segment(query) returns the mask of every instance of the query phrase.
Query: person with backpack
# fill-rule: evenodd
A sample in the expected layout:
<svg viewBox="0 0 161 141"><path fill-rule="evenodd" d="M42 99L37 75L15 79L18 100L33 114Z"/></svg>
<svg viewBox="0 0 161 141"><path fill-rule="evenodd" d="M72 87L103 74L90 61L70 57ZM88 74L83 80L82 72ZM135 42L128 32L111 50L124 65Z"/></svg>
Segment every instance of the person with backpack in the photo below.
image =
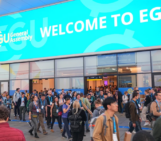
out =
<svg viewBox="0 0 161 141"><path fill-rule="evenodd" d="M69 141L72 141L71 134L69 128L68 114L70 110L70 98L66 98L65 101L66 101L63 105L62 110L63 108L62 118L64 123L64 127L62 135L63 138L67 138L65 135L66 131L67 132L68 138Z"/></svg>
<svg viewBox="0 0 161 141"><path fill-rule="evenodd" d="M129 92L125 91L123 96L122 97L123 102L121 103L123 103L122 114L124 112L126 103L128 102L129 96L128 98L128 93Z"/></svg>
<svg viewBox="0 0 161 141"><path fill-rule="evenodd" d="M142 130L140 122L141 122L140 116L140 112L139 107L137 103L137 99L139 98L139 93L136 92L138 91L134 91L133 95L133 99L132 99L130 103L129 101L129 105L130 119L130 125L129 132L133 133L131 132L135 129L136 132L140 131L141 130Z"/></svg>
<svg viewBox="0 0 161 141"><path fill-rule="evenodd" d="M96 108L93 112L93 114L92 118L98 117L100 115L105 112L105 110L103 106L102 107L102 103L101 99L97 99L94 103Z"/></svg>
<svg viewBox="0 0 161 141"><path fill-rule="evenodd" d="M103 102L103 106L105 109L105 110L104 114L99 116L96 121L93 134L93 140L96 141L120 141L119 130L118 119L116 115L115 114L117 111L118 113L118 104L114 98L110 97L106 98Z"/></svg>
<svg viewBox="0 0 161 141"><path fill-rule="evenodd" d="M145 92L145 99L144 106L141 113L141 117L142 121L146 121L145 122L144 126L150 126L150 124L146 117L147 111L148 111L148 107L147 107L150 102L151 102L151 98L149 94L149 90L145 90L144 94Z"/></svg>
<svg viewBox="0 0 161 141"><path fill-rule="evenodd" d="M29 131L30 135L33 135L33 133L32 133L34 129L35 136L34 134L35 138L39 138L37 134L38 124L38 116L41 110L39 106L38 99L39 98L35 95L34 94L33 99L32 101L34 101L30 103L29 108L29 120L31 120L32 124L32 126L30 130Z"/></svg>
<svg viewBox="0 0 161 141"><path fill-rule="evenodd" d="M73 104L73 109L69 112L68 117L70 124L71 131L72 133L73 141L83 141L84 131L84 124L86 120L86 116L85 111L81 109L79 102L80 101L75 101Z"/></svg>
<svg viewBox="0 0 161 141"><path fill-rule="evenodd" d="M62 133L62 125L58 115L59 111L59 101L57 97L54 97L51 108L51 112L50 110L52 120L51 127L51 132L54 132L53 128L54 122L55 124L55 119L57 119L59 126L59 127Z"/></svg>

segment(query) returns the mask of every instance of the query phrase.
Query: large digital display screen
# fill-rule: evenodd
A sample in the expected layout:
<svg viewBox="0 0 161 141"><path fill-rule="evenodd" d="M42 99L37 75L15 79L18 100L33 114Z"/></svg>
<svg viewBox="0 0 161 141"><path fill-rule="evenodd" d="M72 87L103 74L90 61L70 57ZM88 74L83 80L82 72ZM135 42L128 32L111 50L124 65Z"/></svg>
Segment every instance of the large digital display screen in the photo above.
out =
<svg viewBox="0 0 161 141"><path fill-rule="evenodd" d="M161 45L161 2L158 0L110 0L106 1L98 0L76 0L64 3L15 14L6 16L0 17L0 62L9 61L30 59L50 57L97 52L114 51L124 49L141 48Z"/></svg>

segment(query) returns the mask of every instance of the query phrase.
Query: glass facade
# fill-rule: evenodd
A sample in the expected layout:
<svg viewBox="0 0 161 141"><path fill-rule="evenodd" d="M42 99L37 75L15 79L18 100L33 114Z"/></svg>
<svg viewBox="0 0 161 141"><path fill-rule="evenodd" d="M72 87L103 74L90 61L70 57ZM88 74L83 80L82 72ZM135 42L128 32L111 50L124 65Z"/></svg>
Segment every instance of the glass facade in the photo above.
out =
<svg viewBox="0 0 161 141"><path fill-rule="evenodd" d="M55 80L56 82L55 87L58 93L61 93L61 89L64 89L65 91L65 92L69 90L76 91L78 93L84 93L84 81L83 77L73 77L71 78L56 78Z"/></svg>
<svg viewBox="0 0 161 141"><path fill-rule="evenodd" d="M119 88L125 88L130 87L128 88L132 87L136 87L136 75L125 75L123 76L119 76Z"/></svg>
<svg viewBox="0 0 161 141"><path fill-rule="evenodd" d="M26 90L29 90L29 80L11 80L10 83L10 95L13 95L16 89L16 88L20 88L20 91L23 92Z"/></svg>
<svg viewBox="0 0 161 141"><path fill-rule="evenodd" d="M85 74L86 76L95 75L100 75L115 74L117 73L117 63L116 54L111 54L113 55L102 55L89 57L85 57Z"/></svg>
<svg viewBox="0 0 161 141"><path fill-rule="evenodd" d="M28 79L29 77L29 63L17 63L15 64L11 64L10 67L10 79Z"/></svg>
<svg viewBox="0 0 161 141"><path fill-rule="evenodd" d="M55 60L55 73L56 77L62 77L77 76L83 76L83 58L70 58L68 59L63 59Z"/></svg>
<svg viewBox="0 0 161 141"><path fill-rule="evenodd" d="M0 80L9 80L9 64L1 65L0 63Z"/></svg>
<svg viewBox="0 0 161 141"><path fill-rule="evenodd" d="M128 53L118 54L118 72L121 73L125 74L126 73L144 73L151 72L150 61L150 51L145 51L147 52L136 52Z"/></svg>
<svg viewBox="0 0 161 141"><path fill-rule="evenodd" d="M117 83L117 87L123 90L126 88L130 89L129 92L132 92L132 88L137 86L143 91L148 88L154 87L161 87L161 50L154 51L147 51L124 53L120 53L104 55L77 57L62 59L56 59L43 61L29 62L25 63L3 64L0 65L0 82L8 81L10 90L9 88L10 95L14 94L15 89L19 87L22 91L25 90L29 90L29 84L30 80L35 79L40 79L38 80L50 78L54 79L54 87L59 90L63 89L82 92L86 89L85 85L87 85L84 79L91 76L93 77L97 77L101 76L105 77L110 76L116 76Z"/></svg>
<svg viewBox="0 0 161 141"><path fill-rule="evenodd" d="M155 72L161 72L161 50L155 50L157 51L153 51L151 52L152 64L152 71Z"/></svg>
<svg viewBox="0 0 161 141"><path fill-rule="evenodd" d="M30 78L34 79L37 78L50 78L54 77L54 60L49 60L51 61L46 61L32 62L30 64Z"/></svg>
<svg viewBox="0 0 161 141"><path fill-rule="evenodd" d="M137 86L140 87L152 87L151 74L137 74Z"/></svg>

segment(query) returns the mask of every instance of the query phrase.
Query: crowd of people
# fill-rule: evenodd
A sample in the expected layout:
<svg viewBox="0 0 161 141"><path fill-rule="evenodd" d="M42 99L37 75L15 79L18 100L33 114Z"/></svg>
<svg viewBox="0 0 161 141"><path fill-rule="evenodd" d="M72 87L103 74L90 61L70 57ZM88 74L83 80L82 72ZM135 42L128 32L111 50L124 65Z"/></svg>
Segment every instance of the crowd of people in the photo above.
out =
<svg viewBox="0 0 161 141"><path fill-rule="evenodd" d="M148 138L154 139L157 141L161 141L161 135L158 131L161 125L160 123L161 109L161 92L154 88L145 90L145 97L143 101L140 99L140 95L138 87L135 87L133 92L130 96L126 90L123 95L122 93L116 89L114 95L108 88L104 90L97 88L94 93L91 89L86 96L82 93L73 92L70 90L65 92L63 88L60 94L59 94L53 89L46 90L46 88L39 93L35 90L30 94L26 91L21 93L19 88L17 88L13 96L12 101L6 91L0 97L0 110L5 111L5 107L8 113L7 118L0 117L0 124L2 119L6 121L10 120L10 115L13 103L14 107L14 112L15 118L24 121L27 113L30 127L29 134L35 138L39 138L38 134L43 133L44 135L48 135L44 122L46 120L47 127L53 134L54 130L55 119L57 120L59 128L63 138L67 139L70 141L83 141L83 137L86 136L85 132L90 132L91 140L98 141L120 141L119 128L119 123L118 119L116 115L117 112L124 113L125 111L125 117L129 119L129 131L130 133L134 132L138 133L142 132L141 122L145 122L143 126L148 126L152 128L152 136ZM41 126L42 132L40 129Z"/></svg>

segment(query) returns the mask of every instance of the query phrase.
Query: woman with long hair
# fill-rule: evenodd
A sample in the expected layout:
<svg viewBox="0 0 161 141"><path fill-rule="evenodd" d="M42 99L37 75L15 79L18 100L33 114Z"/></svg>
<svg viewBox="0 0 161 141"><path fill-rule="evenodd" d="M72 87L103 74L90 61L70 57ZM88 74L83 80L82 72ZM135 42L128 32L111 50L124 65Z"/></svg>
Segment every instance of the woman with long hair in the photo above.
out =
<svg viewBox="0 0 161 141"><path fill-rule="evenodd" d="M77 130L76 133L74 129L73 131L71 127L71 131L73 136L73 141L83 141L84 131L84 124L86 120L86 115L84 111L85 110L82 110L80 106L79 101L75 101L73 104L73 108L72 111L69 112L68 117L68 118L71 123L73 123L71 122L76 120L72 118L76 116L72 116L75 115L80 118L77 118L78 121L76 122L80 123L79 133Z"/></svg>
<svg viewBox="0 0 161 141"><path fill-rule="evenodd" d="M77 92L75 91L72 96L72 102L74 102L76 100Z"/></svg>
<svg viewBox="0 0 161 141"><path fill-rule="evenodd" d="M145 122L144 126L146 126L150 125L149 121L147 120L146 115L148 108L149 107L147 107L150 102L151 102L151 98L149 92L149 90L145 90L144 94L145 92L145 98L144 107L143 107L141 115L142 121L146 121Z"/></svg>
<svg viewBox="0 0 161 141"><path fill-rule="evenodd" d="M31 120L32 126L31 130L29 130L30 135L33 135L32 131L33 132L34 129L35 137L35 138L39 138L37 134L38 124L38 116L40 112L40 108L38 102L38 98L35 94L35 96L33 96L33 100L31 101L34 101L30 103L29 108L29 120Z"/></svg>
<svg viewBox="0 0 161 141"><path fill-rule="evenodd" d="M55 124L55 119L57 119L59 126L59 127L62 133L62 125L60 119L58 115L59 111L59 101L57 97L56 96L53 100L50 112L52 120L51 127L51 132L54 132L53 128L54 122Z"/></svg>

